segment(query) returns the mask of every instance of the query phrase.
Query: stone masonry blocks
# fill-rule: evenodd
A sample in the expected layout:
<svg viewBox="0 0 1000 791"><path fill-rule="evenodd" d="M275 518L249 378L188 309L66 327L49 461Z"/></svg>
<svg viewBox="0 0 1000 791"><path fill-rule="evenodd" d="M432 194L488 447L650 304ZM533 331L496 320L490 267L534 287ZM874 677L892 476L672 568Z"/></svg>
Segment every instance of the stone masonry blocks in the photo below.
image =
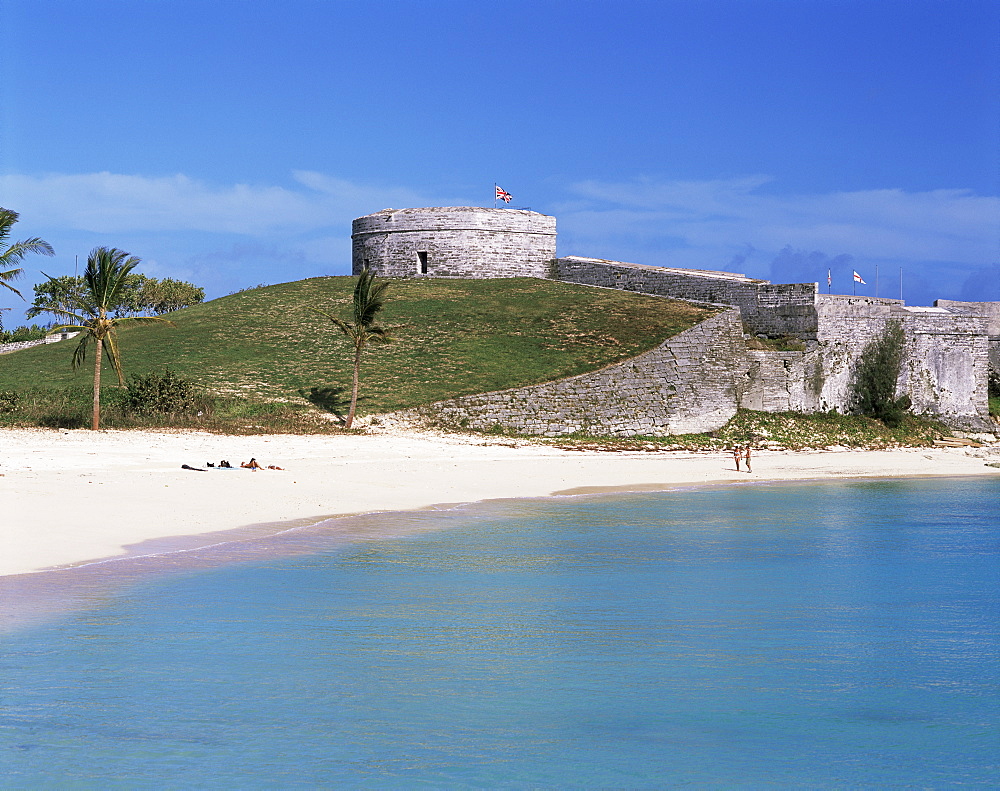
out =
<svg viewBox="0 0 1000 791"><path fill-rule="evenodd" d="M486 431L496 427L528 435L555 436L581 432L624 437L639 435L659 436L710 431L720 428L735 414L740 382L747 364L739 311L730 309L666 340L651 352L593 372L538 385L452 399L402 413L429 422Z"/></svg>
<svg viewBox="0 0 1000 791"><path fill-rule="evenodd" d="M481 278L508 277L551 277L556 248L556 218L531 211L474 207L438 207L394 210L388 209L354 220L352 238L352 268L355 275L367 264L375 274L392 277L415 277L419 276Z"/></svg>

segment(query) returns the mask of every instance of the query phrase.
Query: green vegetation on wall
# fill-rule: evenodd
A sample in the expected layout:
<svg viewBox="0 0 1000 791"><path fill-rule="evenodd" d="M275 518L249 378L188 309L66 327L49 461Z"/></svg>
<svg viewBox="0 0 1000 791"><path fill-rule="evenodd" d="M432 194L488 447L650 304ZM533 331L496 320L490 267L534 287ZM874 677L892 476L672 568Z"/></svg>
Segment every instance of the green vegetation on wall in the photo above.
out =
<svg viewBox="0 0 1000 791"><path fill-rule="evenodd" d="M866 345L859 358L854 373L854 392L858 411L862 414L879 420L891 427L899 425L911 404L909 396L896 397L897 382L902 369L905 335L900 321L891 321L886 323L883 333Z"/></svg>

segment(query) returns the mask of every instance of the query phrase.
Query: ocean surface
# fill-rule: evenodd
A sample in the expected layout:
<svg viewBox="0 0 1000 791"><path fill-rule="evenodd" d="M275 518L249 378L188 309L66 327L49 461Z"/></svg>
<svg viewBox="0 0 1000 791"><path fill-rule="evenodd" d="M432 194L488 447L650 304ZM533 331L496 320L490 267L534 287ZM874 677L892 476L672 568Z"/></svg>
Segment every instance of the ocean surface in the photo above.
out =
<svg viewBox="0 0 1000 791"><path fill-rule="evenodd" d="M5 789L578 788L1000 788L1000 477L717 487L674 492L495 502L442 511L370 516L287 533L269 541L111 563L30 577L47 617L0 634L0 787Z"/></svg>

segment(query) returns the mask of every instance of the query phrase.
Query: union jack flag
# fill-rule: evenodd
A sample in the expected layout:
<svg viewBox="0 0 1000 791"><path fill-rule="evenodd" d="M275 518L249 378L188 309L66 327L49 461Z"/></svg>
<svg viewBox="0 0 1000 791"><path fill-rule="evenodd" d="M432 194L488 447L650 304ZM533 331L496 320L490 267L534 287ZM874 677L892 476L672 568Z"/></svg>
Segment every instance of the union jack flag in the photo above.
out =
<svg viewBox="0 0 1000 791"><path fill-rule="evenodd" d="M502 200L506 203L511 202L513 196L499 186L496 186L496 199Z"/></svg>

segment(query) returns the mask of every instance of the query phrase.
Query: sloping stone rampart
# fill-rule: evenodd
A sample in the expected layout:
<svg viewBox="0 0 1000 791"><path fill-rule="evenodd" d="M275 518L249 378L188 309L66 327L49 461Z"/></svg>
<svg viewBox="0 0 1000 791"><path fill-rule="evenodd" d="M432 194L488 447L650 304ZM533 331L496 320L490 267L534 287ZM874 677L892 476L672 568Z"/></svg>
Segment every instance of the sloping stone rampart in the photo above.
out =
<svg viewBox="0 0 1000 791"><path fill-rule="evenodd" d="M558 279L581 284L628 290L680 299L738 306L746 326L753 332L775 337L787 335L814 340L816 333L816 319L815 302L818 288L817 284L775 284L733 273L669 268L571 256L556 259L554 276Z"/></svg>
<svg viewBox="0 0 1000 791"><path fill-rule="evenodd" d="M711 431L721 427L736 413L737 391L746 367L746 354L739 311L730 309L664 341L655 349L631 359L590 373L537 385L447 400L399 414L439 424L488 431L498 426L508 431L537 436L558 436L580 431L621 437L640 435L660 436Z"/></svg>

